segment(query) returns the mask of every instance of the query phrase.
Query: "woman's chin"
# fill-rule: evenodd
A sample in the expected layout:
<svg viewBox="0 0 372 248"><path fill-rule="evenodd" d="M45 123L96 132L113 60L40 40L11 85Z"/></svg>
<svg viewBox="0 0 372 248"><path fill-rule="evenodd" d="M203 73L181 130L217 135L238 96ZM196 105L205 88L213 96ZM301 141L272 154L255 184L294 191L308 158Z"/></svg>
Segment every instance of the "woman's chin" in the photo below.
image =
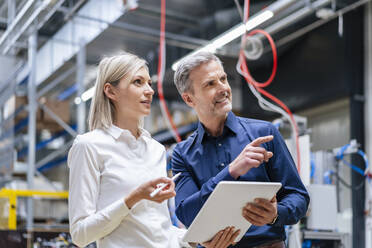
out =
<svg viewBox="0 0 372 248"><path fill-rule="evenodd" d="M142 112L142 116L144 117L149 115L151 112L150 108L149 110L146 110Z"/></svg>

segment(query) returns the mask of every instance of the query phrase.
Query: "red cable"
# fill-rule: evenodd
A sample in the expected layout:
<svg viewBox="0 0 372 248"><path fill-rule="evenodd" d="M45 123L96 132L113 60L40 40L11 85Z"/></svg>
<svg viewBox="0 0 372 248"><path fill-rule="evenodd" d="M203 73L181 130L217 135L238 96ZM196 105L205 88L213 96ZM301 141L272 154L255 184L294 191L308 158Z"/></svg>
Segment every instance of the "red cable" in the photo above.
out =
<svg viewBox="0 0 372 248"><path fill-rule="evenodd" d="M166 7L165 0L161 0L161 13L160 34L160 43L159 48L158 69L158 84L157 86L160 104L161 104L166 113L166 117L170 123L171 127L174 132L176 136L175 138L177 143L181 141L182 140L179 134L176 126L173 121L173 119L167 106L164 98L162 81L164 76L165 75L161 75L161 74L163 70L163 53L164 53L163 49L165 48L164 44L165 40L165 15Z"/></svg>
<svg viewBox="0 0 372 248"><path fill-rule="evenodd" d="M247 21L249 17L250 1L251 0L246 0L244 3L244 22L248 22Z"/></svg>
<svg viewBox="0 0 372 248"><path fill-rule="evenodd" d="M299 140L299 135L297 123L295 121L292 113L288 107L280 100L263 89L262 88L266 87L271 84L276 75L277 67L277 50L274 42L271 36L267 32L263 30L258 29L251 31L248 35L250 36L259 33L265 35L269 42L272 49L273 57L273 67L272 72L269 78L266 82L262 83L257 82L251 75L248 69L243 49L240 50L240 54L239 59L241 62L241 68L244 73L244 77L248 83L253 85L259 92L270 99L276 103L287 112L290 117L292 123L294 127L295 131L297 158L297 167L298 173L300 173L301 167L300 161ZM250 0L246 0L244 7L244 21L246 22L248 21ZM244 35L242 42L244 42L246 36Z"/></svg>
<svg viewBox="0 0 372 248"><path fill-rule="evenodd" d="M297 167L299 174L301 169L300 160L299 143L298 132L298 128L293 116L292 112L290 110L283 102L260 87L255 85L254 83L249 76L248 68L246 63L243 50L241 50L240 57L242 63L241 64L242 69L244 73L244 76L247 82L248 83L254 85L255 88L262 94L270 99L276 103L286 111L290 117L293 124L295 128L296 145L297 157L297 161L298 167Z"/></svg>
<svg viewBox="0 0 372 248"><path fill-rule="evenodd" d="M260 87L262 88L266 87L271 84L273 80L275 77L277 69L277 51L275 45L275 44L272 38L267 32L263 30L257 29L258 30L254 30L249 33L248 36L251 36L255 34L260 33L266 36L269 42L272 49L273 57L273 65L272 72L269 78L266 82L262 83L260 83L253 79L248 70L248 74L252 80L251 79L251 83L256 87Z"/></svg>

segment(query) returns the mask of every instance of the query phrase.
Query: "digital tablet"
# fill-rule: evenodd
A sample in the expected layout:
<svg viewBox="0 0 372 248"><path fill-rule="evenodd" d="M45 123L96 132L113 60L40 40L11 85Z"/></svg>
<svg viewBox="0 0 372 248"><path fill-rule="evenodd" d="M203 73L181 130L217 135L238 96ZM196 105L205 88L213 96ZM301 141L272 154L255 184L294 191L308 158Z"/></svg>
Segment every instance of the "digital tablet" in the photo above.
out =
<svg viewBox="0 0 372 248"><path fill-rule="evenodd" d="M229 226L234 226L236 229L240 229L240 233L234 242L239 242L251 225L242 215L242 208L249 202L253 202L255 198L264 198L270 200L273 198L281 187L281 183L261 182L226 181L221 181L216 187L203 206L188 229L183 239L185 242L202 243L211 240L217 232Z"/></svg>

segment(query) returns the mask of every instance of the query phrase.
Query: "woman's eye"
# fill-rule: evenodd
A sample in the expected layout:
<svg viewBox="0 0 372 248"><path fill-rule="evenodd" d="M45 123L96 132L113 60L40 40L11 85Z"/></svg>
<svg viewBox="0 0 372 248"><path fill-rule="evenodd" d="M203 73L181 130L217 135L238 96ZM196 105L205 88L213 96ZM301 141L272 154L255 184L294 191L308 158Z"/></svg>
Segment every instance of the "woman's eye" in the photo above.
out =
<svg viewBox="0 0 372 248"><path fill-rule="evenodd" d="M138 80L133 81L134 84L141 84L141 80L137 79Z"/></svg>

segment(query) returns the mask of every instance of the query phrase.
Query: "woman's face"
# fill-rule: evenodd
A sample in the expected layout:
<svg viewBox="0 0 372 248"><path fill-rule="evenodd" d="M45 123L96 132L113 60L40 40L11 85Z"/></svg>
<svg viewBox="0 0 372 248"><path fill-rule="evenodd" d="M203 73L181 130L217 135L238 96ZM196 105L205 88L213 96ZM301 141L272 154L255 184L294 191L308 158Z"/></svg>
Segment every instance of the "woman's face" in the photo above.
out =
<svg viewBox="0 0 372 248"><path fill-rule="evenodd" d="M151 104L154 91L151 86L152 82L147 69L143 67L137 71L130 82L129 85L125 85L124 79L121 79L119 83L116 87L112 87L114 94L114 99L110 97L115 105L117 115L121 115L125 118L138 119L142 117L150 114Z"/></svg>

